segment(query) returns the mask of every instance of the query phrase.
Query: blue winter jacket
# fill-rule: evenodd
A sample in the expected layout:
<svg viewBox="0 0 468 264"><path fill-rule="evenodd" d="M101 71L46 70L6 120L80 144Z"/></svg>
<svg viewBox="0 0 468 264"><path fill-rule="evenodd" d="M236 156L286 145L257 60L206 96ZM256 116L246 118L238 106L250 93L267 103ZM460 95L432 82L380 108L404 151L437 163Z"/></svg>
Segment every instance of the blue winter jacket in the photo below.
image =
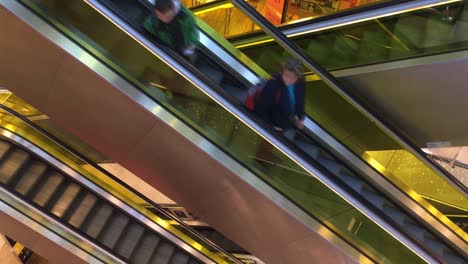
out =
<svg viewBox="0 0 468 264"><path fill-rule="evenodd" d="M305 103L305 81L299 81L294 85L295 101L295 107L292 109L287 86L284 83L280 75L277 75L268 81L264 87L262 92L255 106L255 112L264 120L275 126L286 130L294 127L293 118L295 116L302 121L305 117L304 111ZM279 100L275 99L279 92Z"/></svg>

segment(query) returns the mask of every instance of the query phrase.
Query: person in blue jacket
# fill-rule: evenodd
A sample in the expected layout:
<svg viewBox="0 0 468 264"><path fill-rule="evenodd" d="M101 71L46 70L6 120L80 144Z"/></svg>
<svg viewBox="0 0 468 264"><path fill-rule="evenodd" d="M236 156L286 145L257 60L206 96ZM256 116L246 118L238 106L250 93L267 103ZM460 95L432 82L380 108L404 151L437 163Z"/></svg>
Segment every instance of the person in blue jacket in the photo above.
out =
<svg viewBox="0 0 468 264"><path fill-rule="evenodd" d="M276 75L267 82L263 88L262 92L255 106L255 112L263 119L274 126L275 129L281 132L284 132L295 127L301 129L304 127L304 120L305 116L304 112L305 104L305 83L303 65L296 59L291 59L284 62L282 65L281 73Z"/></svg>

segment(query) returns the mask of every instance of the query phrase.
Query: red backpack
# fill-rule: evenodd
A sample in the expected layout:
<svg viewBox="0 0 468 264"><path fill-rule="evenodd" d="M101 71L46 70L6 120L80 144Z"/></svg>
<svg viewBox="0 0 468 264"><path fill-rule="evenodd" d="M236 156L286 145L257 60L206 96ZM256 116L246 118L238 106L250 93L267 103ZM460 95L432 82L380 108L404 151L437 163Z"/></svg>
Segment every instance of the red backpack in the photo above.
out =
<svg viewBox="0 0 468 264"><path fill-rule="evenodd" d="M255 107L262 93L263 89L267 83L267 81L263 81L249 89L247 97L244 102L244 104L248 110L253 111L255 110ZM275 104L279 103L281 92L278 88L275 97ZM276 78L273 78L269 80L273 80Z"/></svg>

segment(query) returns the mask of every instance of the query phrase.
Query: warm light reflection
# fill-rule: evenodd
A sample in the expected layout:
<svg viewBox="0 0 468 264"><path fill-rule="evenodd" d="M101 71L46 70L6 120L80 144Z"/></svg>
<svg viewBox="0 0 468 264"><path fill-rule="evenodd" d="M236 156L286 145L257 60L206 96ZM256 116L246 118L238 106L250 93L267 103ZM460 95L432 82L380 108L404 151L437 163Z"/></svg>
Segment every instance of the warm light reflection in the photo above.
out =
<svg viewBox="0 0 468 264"><path fill-rule="evenodd" d="M227 4L224 4L208 8L198 11L192 12L196 15L199 15L204 13L211 12L216 10L223 9L231 8L234 6L230 3L225 3Z"/></svg>
<svg viewBox="0 0 468 264"><path fill-rule="evenodd" d="M204 247L200 244L196 242L192 242L190 245L197 250L201 251L203 248Z"/></svg>
<svg viewBox="0 0 468 264"><path fill-rule="evenodd" d="M275 40L272 38L268 38L263 40L251 42L245 44L235 45L236 48L239 49L251 46L253 46L265 43L272 42Z"/></svg>
<svg viewBox="0 0 468 264"><path fill-rule="evenodd" d="M338 28L344 26L356 24L367 21L396 15L410 12L442 5L458 2L462 2L462 0L447 0L449 1L439 2L435 4L426 5L421 7L414 8L410 8L398 11L386 13L379 15L361 19L356 19L347 22L334 24L329 26L301 32L296 33L287 35L289 37L294 37L311 33L320 31L324 31L329 29Z"/></svg>

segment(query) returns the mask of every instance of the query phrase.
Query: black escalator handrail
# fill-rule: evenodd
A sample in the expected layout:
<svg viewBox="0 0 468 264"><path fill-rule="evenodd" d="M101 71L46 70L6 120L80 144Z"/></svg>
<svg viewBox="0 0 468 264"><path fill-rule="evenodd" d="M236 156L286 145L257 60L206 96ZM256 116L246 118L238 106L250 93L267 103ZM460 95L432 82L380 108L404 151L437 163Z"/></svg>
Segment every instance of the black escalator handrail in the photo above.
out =
<svg viewBox="0 0 468 264"><path fill-rule="evenodd" d="M201 235L191 227L181 220L173 215L165 211L162 207L133 188L123 181L107 171L100 166L95 163L88 158L69 146L64 142L48 132L44 129L38 126L33 122L14 110L0 103L0 109L17 118L42 135L58 145L83 161L105 175L125 188L133 193L137 194L140 198L146 202L154 208L161 214L178 223L193 235L202 241L230 258L238 264L243 264L238 259L231 254L225 251L214 243Z"/></svg>
<svg viewBox="0 0 468 264"><path fill-rule="evenodd" d="M456 178L439 165L429 159L411 140L395 129L378 114L367 107L362 101L348 93L342 86L335 77L322 66L317 63L309 56L301 51L293 42L289 40L287 36L280 31L246 2L241 0L232 0L232 3L253 20L266 32L272 36L276 41L311 70L313 71L336 92L374 123L380 127L384 132L388 134L430 168L448 180L449 183L461 192L468 196L468 188Z"/></svg>

